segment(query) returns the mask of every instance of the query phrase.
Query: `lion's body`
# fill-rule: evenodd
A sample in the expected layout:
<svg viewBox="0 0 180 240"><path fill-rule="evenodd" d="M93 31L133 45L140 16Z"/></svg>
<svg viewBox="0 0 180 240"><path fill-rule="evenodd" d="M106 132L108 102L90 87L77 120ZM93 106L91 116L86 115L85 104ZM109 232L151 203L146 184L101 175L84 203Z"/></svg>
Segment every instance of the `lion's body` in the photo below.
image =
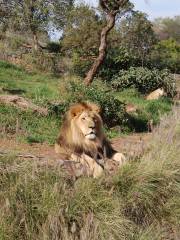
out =
<svg viewBox="0 0 180 240"><path fill-rule="evenodd" d="M108 158L113 159L114 156L116 156L114 160L121 162L124 160L124 156L121 153L118 153L113 149L110 143L105 136L103 132L103 125L102 120L99 114L100 109L97 105L88 103L81 103L74 105L69 109L65 115L55 147L56 152L66 155L66 159L69 159L82 162L83 164L86 162L93 172L93 176L96 177L100 175L103 170L102 166L98 163L100 159L104 159ZM118 154L119 154L119 159L117 158Z"/></svg>

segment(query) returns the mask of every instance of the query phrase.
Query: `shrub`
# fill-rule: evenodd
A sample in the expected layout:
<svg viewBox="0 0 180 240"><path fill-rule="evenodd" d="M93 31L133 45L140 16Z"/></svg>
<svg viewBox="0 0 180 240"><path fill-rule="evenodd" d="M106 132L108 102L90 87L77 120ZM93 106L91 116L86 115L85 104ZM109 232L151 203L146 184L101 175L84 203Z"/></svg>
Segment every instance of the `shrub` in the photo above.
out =
<svg viewBox="0 0 180 240"><path fill-rule="evenodd" d="M77 74L78 76L85 77L86 72L88 71L93 61L92 60L87 58L88 59L83 59L83 55L82 57L81 54L76 52L74 52L72 58L73 69L73 73Z"/></svg>
<svg viewBox="0 0 180 240"><path fill-rule="evenodd" d="M101 67L98 75L104 79L105 79L108 81L110 81L114 75L118 73L120 69L127 69L131 66L139 66L141 63L140 59L139 59L133 54L129 52L127 48L120 46L121 47L112 48L108 50L105 60L102 66Z"/></svg>
<svg viewBox="0 0 180 240"><path fill-rule="evenodd" d="M140 67L136 68L131 67L129 70L120 70L118 74L114 76L111 84L114 89L118 90L122 90L129 87L134 87L140 92L144 94L146 94L157 89L158 88L164 88L164 89L168 96L173 97L175 94L175 83L167 70L162 70L162 71L155 69L151 70L147 68Z"/></svg>
<svg viewBox="0 0 180 240"><path fill-rule="evenodd" d="M50 106L52 112L56 112L58 114L62 114L66 111L70 104L79 102L84 101L91 101L96 103L100 105L102 109L102 116L105 124L110 127L114 126L118 124L124 124L125 118L125 107L124 103L123 103L114 97L112 93L106 92L95 84L87 88L84 84L80 83L70 82L66 87L65 92L66 90L67 95L66 97L66 101L58 105L54 106Z"/></svg>

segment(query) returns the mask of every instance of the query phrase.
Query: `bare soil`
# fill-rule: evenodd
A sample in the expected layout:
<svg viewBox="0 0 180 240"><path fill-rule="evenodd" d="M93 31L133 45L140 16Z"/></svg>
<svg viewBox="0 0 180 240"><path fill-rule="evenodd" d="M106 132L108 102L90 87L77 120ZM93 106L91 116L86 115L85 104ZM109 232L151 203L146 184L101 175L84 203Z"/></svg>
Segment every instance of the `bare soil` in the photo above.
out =
<svg viewBox="0 0 180 240"><path fill-rule="evenodd" d="M46 143L41 144L37 143L30 144L17 142L14 138L10 139L3 138L1 139L0 140L0 154L4 154L8 153L19 154L27 156L32 156L39 158L48 158L53 160L57 160L60 156L54 152L54 146ZM122 152L129 157L130 156L134 156L136 157L142 154L146 149L148 145L148 143L151 138L151 133L146 133L142 134L134 134L132 135L115 138L111 141L113 146L116 151Z"/></svg>

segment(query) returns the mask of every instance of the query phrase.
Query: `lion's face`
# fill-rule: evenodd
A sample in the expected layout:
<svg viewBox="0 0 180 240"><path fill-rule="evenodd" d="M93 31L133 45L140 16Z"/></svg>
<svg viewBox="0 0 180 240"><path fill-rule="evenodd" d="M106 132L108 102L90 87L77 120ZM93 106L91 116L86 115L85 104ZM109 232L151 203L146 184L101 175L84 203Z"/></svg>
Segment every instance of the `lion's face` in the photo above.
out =
<svg viewBox="0 0 180 240"><path fill-rule="evenodd" d="M78 115L75 119L75 123L78 128L81 132L81 133L86 139L91 140L95 140L100 130L101 124L101 120L99 115L98 117L98 114L92 111L84 111Z"/></svg>
<svg viewBox="0 0 180 240"><path fill-rule="evenodd" d="M72 106L68 112L69 120L71 126L73 141L78 141L78 139L85 140L85 142L87 142L86 140L94 141L98 139L102 134L102 120L99 114L100 109L97 105L88 103L80 103L82 104L77 104Z"/></svg>

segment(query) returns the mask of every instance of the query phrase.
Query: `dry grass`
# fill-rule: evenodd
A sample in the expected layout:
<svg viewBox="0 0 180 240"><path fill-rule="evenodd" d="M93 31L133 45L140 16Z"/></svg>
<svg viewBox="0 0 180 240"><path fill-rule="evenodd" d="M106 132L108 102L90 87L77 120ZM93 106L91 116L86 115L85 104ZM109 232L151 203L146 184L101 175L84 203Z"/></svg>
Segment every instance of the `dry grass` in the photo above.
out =
<svg viewBox="0 0 180 240"><path fill-rule="evenodd" d="M159 240L180 239L180 163L179 159L180 153L180 125L179 121L180 117L180 110L175 108L171 115L163 118L159 127L155 130L153 139L149 151L140 159L131 161L121 169L116 176L94 180L90 178L81 178L75 182L63 175L60 169L53 167L39 167L37 162L16 159L12 156L5 158L1 157L0 166L0 202L1 206L0 217L0 239L5 240L19 239L26 240L36 240L40 239L55 240L72 240L76 239L85 240L107 240L111 239L144 240Z"/></svg>

